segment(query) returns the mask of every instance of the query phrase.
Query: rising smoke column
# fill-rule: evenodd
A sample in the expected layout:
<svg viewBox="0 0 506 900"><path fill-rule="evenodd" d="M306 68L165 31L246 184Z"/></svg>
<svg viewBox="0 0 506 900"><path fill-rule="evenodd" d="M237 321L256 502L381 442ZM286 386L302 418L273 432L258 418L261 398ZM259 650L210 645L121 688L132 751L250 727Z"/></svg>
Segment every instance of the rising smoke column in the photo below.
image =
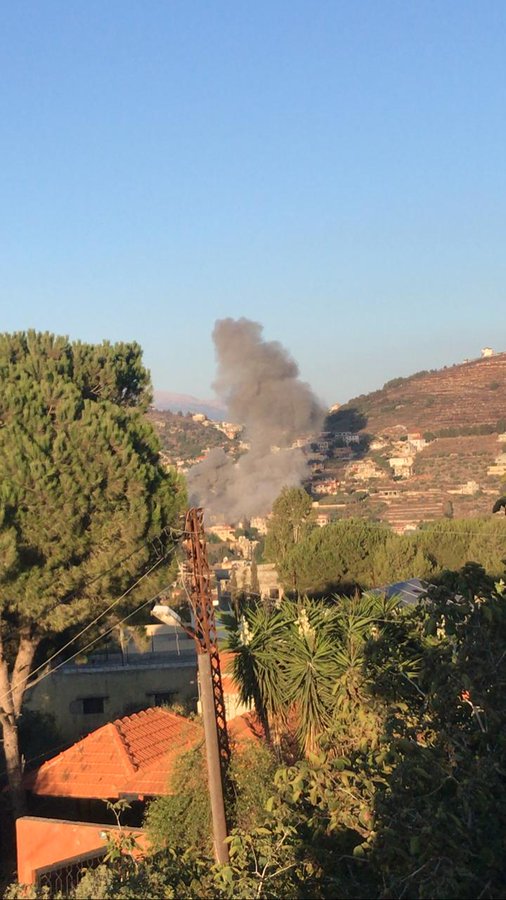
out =
<svg viewBox="0 0 506 900"><path fill-rule="evenodd" d="M298 366L279 342L262 340L262 328L260 324L244 318L236 320L228 318L216 321L213 333L218 365L216 381L213 386L221 400L226 403L231 421L244 424L244 439L251 447L236 463L221 449L211 451L205 461L191 469L188 475L191 503L204 506L211 516L230 522L268 513L283 486L299 485L307 474L307 465L302 449L289 447L298 436L319 432L326 413L309 386L300 380Z"/></svg>

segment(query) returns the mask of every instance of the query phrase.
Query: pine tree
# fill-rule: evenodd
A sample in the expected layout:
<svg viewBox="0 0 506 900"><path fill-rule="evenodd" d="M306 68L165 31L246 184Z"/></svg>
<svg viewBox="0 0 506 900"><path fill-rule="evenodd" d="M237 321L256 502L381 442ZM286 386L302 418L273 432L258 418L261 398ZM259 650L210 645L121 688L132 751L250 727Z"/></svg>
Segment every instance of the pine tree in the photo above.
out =
<svg viewBox="0 0 506 900"><path fill-rule="evenodd" d="M16 728L36 653L50 643L58 648L58 636L78 629L103 611L157 561L169 556L172 540L171 532L186 497L176 474L164 471L158 461L158 441L144 414L150 399L149 373L142 365L140 348L136 343L90 345L70 342L66 338L32 332L0 335L0 717L9 782L16 816L23 811L22 774ZM159 568L127 597L125 604L135 608L162 577ZM111 611L108 623L124 616L126 605Z"/></svg>

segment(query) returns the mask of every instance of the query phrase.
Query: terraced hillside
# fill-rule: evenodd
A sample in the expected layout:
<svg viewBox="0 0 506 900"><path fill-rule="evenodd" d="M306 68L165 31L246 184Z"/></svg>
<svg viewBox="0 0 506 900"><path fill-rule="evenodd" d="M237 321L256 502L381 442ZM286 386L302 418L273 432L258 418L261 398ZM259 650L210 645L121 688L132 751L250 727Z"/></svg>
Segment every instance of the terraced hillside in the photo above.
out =
<svg viewBox="0 0 506 900"><path fill-rule="evenodd" d="M498 480L493 476L489 476L488 470L501 450L496 434L486 435L436 439L416 455L413 468L413 475L418 477L419 481L441 482L451 487L455 487L459 484L472 480L484 485L494 486Z"/></svg>
<svg viewBox="0 0 506 900"><path fill-rule="evenodd" d="M312 478L306 484L320 508L322 521L356 515L388 522L399 532L414 527L421 522L443 517L467 517L490 515L494 500L505 491L506 475L506 352L495 356L391 381L380 390L354 399L327 418L326 435L312 445L308 460ZM196 421L190 416L152 410L147 414L160 435L164 463L175 465L183 472L212 448L219 446L235 456L241 447L238 440L230 440L210 422ZM358 443L342 432L352 432L361 436Z"/></svg>
<svg viewBox="0 0 506 900"><path fill-rule="evenodd" d="M333 431L360 431L374 434L391 433L393 429L398 428L407 432L416 430L440 436L440 432L449 429L465 434L470 429L506 430L506 351L489 358L475 360L434 371L417 373L407 378L397 378L385 384L381 390L354 398L329 417L328 428Z"/></svg>
<svg viewBox="0 0 506 900"><path fill-rule="evenodd" d="M346 505L336 514L348 516L356 507L355 497L360 496L360 514L386 521L399 531L442 516L467 517L490 514L494 499L505 490L506 470L506 352L495 356L391 381L378 391L356 398L328 417L327 428L334 433L349 431L361 434L361 444L353 446L353 460L344 460L330 451L321 477L331 477L338 482Z"/></svg>
<svg viewBox="0 0 506 900"><path fill-rule="evenodd" d="M208 422L207 427L198 421L194 421L190 412L184 415L165 410L150 409L146 415L159 435L162 449L162 459L168 464L174 465L179 461L186 461L190 464L199 458L206 451L215 447L221 447L231 451L236 445L224 434Z"/></svg>

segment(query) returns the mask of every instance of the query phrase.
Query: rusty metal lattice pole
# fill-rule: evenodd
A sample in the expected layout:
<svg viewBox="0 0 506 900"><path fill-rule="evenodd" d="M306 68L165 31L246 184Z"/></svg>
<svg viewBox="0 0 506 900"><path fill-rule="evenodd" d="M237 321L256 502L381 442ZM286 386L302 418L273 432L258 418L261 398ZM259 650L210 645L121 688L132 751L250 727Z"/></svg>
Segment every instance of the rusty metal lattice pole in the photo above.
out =
<svg viewBox="0 0 506 900"><path fill-rule="evenodd" d="M202 508L192 508L186 513L184 544L188 562L188 593L195 620L195 637L197 648L203 717L216 859L223 864L229 860L224 800L224 783L230 756L217 638L216 624L211 589L211 576L208 560Z"/></svg>

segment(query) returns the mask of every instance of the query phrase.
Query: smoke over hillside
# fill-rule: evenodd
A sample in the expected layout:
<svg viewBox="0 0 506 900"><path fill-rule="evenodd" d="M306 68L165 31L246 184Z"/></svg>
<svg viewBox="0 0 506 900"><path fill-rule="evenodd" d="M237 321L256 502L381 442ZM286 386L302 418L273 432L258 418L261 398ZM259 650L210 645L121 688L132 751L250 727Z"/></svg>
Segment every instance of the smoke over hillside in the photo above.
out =
<svg viewBox="0 0 506 900"><path fill-rule="evenodd" d="M321 428L325 412L309 386L300 380L298 366L279 342L262 340L262 325L244 318L237 320L227 318L216 322L213 333L218 365L214 389L227 408L231 421L244 424L244 439L251 447L236 463L222 450L213 450L204 462L191 469L188 476L191 502L204 506L210 515L231 522L268 512L282 487L299 485L307 473L306 459L299 448L290 449L291 442L301 435L318 432Z"/></svg>

